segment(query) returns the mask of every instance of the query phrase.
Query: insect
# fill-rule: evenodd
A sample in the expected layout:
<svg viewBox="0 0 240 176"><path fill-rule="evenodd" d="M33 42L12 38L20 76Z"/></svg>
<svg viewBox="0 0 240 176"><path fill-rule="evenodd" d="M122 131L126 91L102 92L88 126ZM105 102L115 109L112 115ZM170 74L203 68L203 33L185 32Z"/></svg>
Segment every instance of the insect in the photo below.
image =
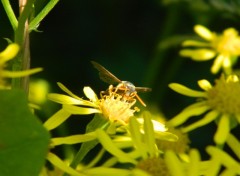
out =
<svg viewBox="0 0 240 176"><path fill-rule="evenodd" d="M99 76L102 81L107 83L111 85L115 85L117 86L112 88L116 90L114 91L117 92L129 100L133 99L135 96L143 106L147 106L146 105L143 101L138 95L137 93L140 92L147 92L151 91L151 88L143 87L135 87L131 82L127 81L122 81L115 76L105 68L101 65L94 61L91 61L91 62L95 68L99 71Z"/></svg>

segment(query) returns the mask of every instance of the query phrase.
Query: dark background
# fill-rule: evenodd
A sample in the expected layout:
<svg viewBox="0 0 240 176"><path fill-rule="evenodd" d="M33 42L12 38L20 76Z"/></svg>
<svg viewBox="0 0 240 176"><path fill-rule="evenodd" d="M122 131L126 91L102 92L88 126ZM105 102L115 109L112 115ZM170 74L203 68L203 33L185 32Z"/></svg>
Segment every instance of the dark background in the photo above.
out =
<svg viewBox="0 0 240 176"><path fill-rule="evenodd" d="M211 75L210 68L212 61L196 63L187 58L179 57L180 43L185 39L196 36L193 31L194 24L202 24L214 31L221 32L228 27L233 27L240 29L239 23L240 5L234 1L220 1L212 0L208 1L200 0L129 0L61 0L42 22L38 28L39 32L32 32L30 36L31 41L31 67L43 67L44 71L32 77L37 78L44 78L52 85L52 92L62 92L56 85L58 81L62 83L75 93L82 97L82 92L83 86L90 86L96 93L106 89L108 85L104 83L98 78L98 74L91 64L91 60L97 61L108 69L120 79L130 81L137 86L151 87L153 92L140 95L148 105L150 107L154 106L163 111L167 118L170 118L178 113L185 107L196 100L175 93L167 87L170 82L177 82L194 89L200 90L197 85L198 79L208 79L212 83L216 75ZM0 45L1 49L5 48L6 44L5 38L13 39L13 32L1 5L0 8ZM201 128L200 132L192 132L193 138L193 146L204 146L215 131L215 126ZM36 13L38 13L47 1L45 0L38 0L36 3ZM15 1L11 1L17 13L17 9ZM204 131L209 131L205 135L197 136Z"/></svg>

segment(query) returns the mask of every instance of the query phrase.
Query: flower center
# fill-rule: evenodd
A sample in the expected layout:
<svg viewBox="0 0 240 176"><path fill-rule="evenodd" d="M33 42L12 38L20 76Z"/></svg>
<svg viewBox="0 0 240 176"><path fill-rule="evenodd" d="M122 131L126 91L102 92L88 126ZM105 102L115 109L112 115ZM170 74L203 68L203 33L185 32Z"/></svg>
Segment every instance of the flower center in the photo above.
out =
<svg viewBox="0 0 240 176"><path fill-rule="evenodd" d="M223 35L217 37L213 44L215 48L216 48L219 53L223 53L225 55L233 55L235 56L240 54L240 37L238 36L238 32L233 28L229 28L225 30Z"/></svg>
<svg viewBox="0 0 240 176"><path fill-rule="evenodd" d="M152 175L150 176L170 176L170 174L166 165L164 159L163 159L159 157L158 158L154 157L156 158L149 158L145 160L139 162L137 166L136 167L145 171L150 174Z"/></svg>
<svg viewBox="0 0 240 176"><path fill-rule="evenodd" d="M135 111L137 111L137 109L131 109L131 107L135 104L136 100L129 102L120 95L114 92L109 92L109 95L104 95L102 99L100 99L100 103L99 106L102 112L103 116L110 120L112 122L119 122L123 124L124 124L128 123L130 117L133 116Z"/></svg>
<svg viewBox="0 0 240 176"><path fill-rule="evenodd" d="M221 78L217 80L215 86L207 92L208 94L208 99L207 101L209 105L210 106L214 109L216 109L221 112L224 113L235 114L239 114L240 112L240 98L239 100L240 94L240 86L239 81L236 75L230 75L226 80L224 76L221 76Z"/></svg>
<svg viewBox="0 0 240 176"><path fill-rule="evenodd" d="M162 140L157 140L156 143L159 149L163 151L169 150L173 150L176 153L185 153L189 148L190 139L189 139L187 134L182 132L181 130L173 128L169 128L168 131L178 136L178 140L174 142L170 141Z"/></svg>

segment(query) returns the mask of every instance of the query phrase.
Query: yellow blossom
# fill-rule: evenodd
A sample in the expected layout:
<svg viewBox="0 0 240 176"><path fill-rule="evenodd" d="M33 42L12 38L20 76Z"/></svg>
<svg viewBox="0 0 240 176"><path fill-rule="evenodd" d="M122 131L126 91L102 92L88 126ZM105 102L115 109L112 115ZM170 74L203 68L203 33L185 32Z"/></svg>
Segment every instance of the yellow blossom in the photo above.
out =
<svg viewBox="0 0 240 176"><path fill-rule="evenodd" d="M201 25L195 25L194 28L195 32L206 41L202 41L188 40L184 41L183 44L184 47L195 47L191 49L184 49L180 51L180 55L186 57L190 57L194 60L199 61L204 61L212 59L216 58L211 68L211 72L214 74L218 73L221 68L223 68L224 72L228 74L232 73L232 67L236 62L237 58L240 54L240 37L237 30L233 28L228 28L223 31L223 34L216 34L215 32L211 32L210 30L205 27Z"/></svg>
<svg viewBox="0 0 240 176"><path fill-rule="evenodd" d="M199 86L205 91L198 91L190 89L182 85L176 83L172 83L168 86L175 91L184 95L197 98L198 101L184 109L184 110L174 117L168 122L168 125L173 126L177 126L181 125L191 117L200 115L204 114L204 117L198 121L183 128L183 132L188 132L197 128L205 125L215 120L217 124L217 130L214 136L214 141L218 144L223 144L226 140L232 127L236 127L232 124L240 123L240 110L239 112L240 102L239 98L240 94L240 85L238 77L235 75L229 75L226 79L223 74L220 78L215 81L215 85L213 86L206 80L201 80L198 82Z"/></svg>
<svg viewBox="0 0 240 176"><path fill-rule="evenodd" d="M74 94L69 90L62 84L58 83L59 87L69 95L58 94L54 93L50 93L48 96L49 99L58 103L62 104L62 108L46 121L44 125L48 130L52 130L58 126L66 120L72 115L84 115L88 114L99 113L103 115L106 119L112 123L115 122L125 125L128 123L128 119L139 109L131 109L134 104L135 104L136 100L129 102L122 98L122 96L114 92L110 91L109 90L109 94L103 96L99 99L93 90L89 87L84 87L83 91L85 95L89 100L83 99Z"/></svg>
<svg viewBox="0 0 240 176"><path fill-rule="evenodd" d="M155 121L151 120L151 115L149 112L145 112L141 115L144 117L131 117L127 129L128 133L127 133L122 136L118 137L113 137L113 140L108 136L101 129L99 132L99 138L100 142L106 150L115 157L109 159L105 164L109 166L116 164L116 162L125 163L129 163L131 168L135 166L135 169L139 169L143 171L148 175L154 176L158 176L167 172L170 173L165 169L165 165L162 164L163 160L161 155L162 151L159 150L156 144L156 139L160 139L162 135L162 140L168 140L172 141L177 140L176 136L166 131L163 124L158 123ZM124 149L128 149L128 152L124 151ZM143 118L143 120L139 120L139 118ZM129 149L132 148L132 150Z"/></svg>
<svg viewBox="0 0 240 176"><path fill-rule="evenodd" d="M26 70L20 71L10 71L5 69L7 65L7 62L12 59L16 56L19 50L19 46L17 44L13 43L8 45L5 50L0 53L0 89L4 89L9 88L9 87L6 82L6 79L9 78L23 77L26 76L36 73L43 70L41 69L43 68L38 68Z"/></svg>
<svg viewBox="0 0 240 176"><path fill-rule="evenodd" d="M210 146L208 146L206 150L211 157L209 161L209 166L207 171L206 172L210 175L232 175L232 176L236 175L240 175L240 163L231 157L229 154L222 150L216 147ZM223 168L224 166L224 170L220 170Z"/></svg>
<svg viewBox="0 0 240 176"><path fill-rule="evenodd" d="M100 176L110 176L114 175L119 176L130 176L128 175L137 176L150 176L142 171L138 169L129 169L115 168L111 165L104 163L100 166L98 164L106 152L105 148L112 148L108 152L116 154L120 157L120 161L125 162L135 162L134 160L115 146L112 142L109 136L101 129L98 129L93 132L88 133L84 134L75 135L64 137L57 137L51 139L51 147L54 147L58 145L67 144L73 144L85 142L90 141L96 139L105 147L101 149L91 162L86 165L81 163L77 165L76 169L69 166L71 160L67 159L63 160L53 153L49 152L47 156L47 160L53 165L54 170L50 171L47 167L44 167L40 175L40 176L57 175L62 175L63 173L67 173L71 175L82 176L93 176L91 175ZM108 144L110 146L104 146Z"/></svg>
<svg viewBox="0 0 240 176"><path fill-rule="evenodd" d="M173 142L174 141L158 140L157 139L156 143L159 149L163 151L169 150L173 150L176 153L180 155L183 154L189 150L189 146L190 140L187 134L182 132L180 129L172 128L172 127L168 129L168 132L170 132L178 137L178 140Z"/></svg>
<svg viewBox="0 0 240 176"><path fill-rule="evenodd" d="M209 172L209 171L211 168L211 166L209 166L209 162L211 162L207 160L203 161L202 162L201 157L199 151L196 149L191 149L187 155L188 158L189 159L184 161L179 158L177 154L172 150L167 150L164 154L164 160L167 167L171 176L191 176L210 175Z"/></svg>
<svg viewBox="0 0 240 176"><path fill-rule="evenodd" d="M151 176L138 169L132 169L116 168L112 168L104 166L90 166L93 164L97 164L94 158L90 163L86 165L82 164L79 164L76 169L71 168L66 160L63 160L56 155L52 153L49 153L47 157L48 161L54 166L54 170L49 170L49 169L45 167L40 174L40 176L50 176L63 175L63 173L67 173L73 176L114 176L142 176ZM99 152L95 158L99 161L103 154L103 150Z"/></svg>
<svg viewBox="0 0 240 176"><path fill-rule="evenodd" d="M138 111L138 108L132 109L131 108L136 102L135 98L134 101L130 102L129 103L126 99L122 99L122 95L116 94L118 93L111 92L110 95L107 95L103 96L103 98L99 100L99 108L101 111L104 117L106 117L112 122L121 122L119 123L124 124L128 123L130 117L133 116L135 111Z"/></svg>

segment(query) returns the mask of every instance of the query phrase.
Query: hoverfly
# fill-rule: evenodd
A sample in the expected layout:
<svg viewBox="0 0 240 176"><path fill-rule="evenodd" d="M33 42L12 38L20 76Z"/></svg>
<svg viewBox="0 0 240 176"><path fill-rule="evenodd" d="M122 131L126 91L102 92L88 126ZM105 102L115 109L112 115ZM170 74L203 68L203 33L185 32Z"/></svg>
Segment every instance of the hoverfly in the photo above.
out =
<svg viewBox="0 0 240 176"><path fill-rule="evenodd" d="M91 61L91 62L95 68L99 71L99 76L102 81L107 83L111 85L116 85L116 87L111 87L116 90L114 91L120 94L127 99L130 100L136 97L142 105L146 107L146 105L143 101L138 95L137 93L140 92L147 92L151 91L151 88L143 87L135 87L131 82L127 81L122 81L115 76L105 68L101 65L94 61Z"/></svg>

